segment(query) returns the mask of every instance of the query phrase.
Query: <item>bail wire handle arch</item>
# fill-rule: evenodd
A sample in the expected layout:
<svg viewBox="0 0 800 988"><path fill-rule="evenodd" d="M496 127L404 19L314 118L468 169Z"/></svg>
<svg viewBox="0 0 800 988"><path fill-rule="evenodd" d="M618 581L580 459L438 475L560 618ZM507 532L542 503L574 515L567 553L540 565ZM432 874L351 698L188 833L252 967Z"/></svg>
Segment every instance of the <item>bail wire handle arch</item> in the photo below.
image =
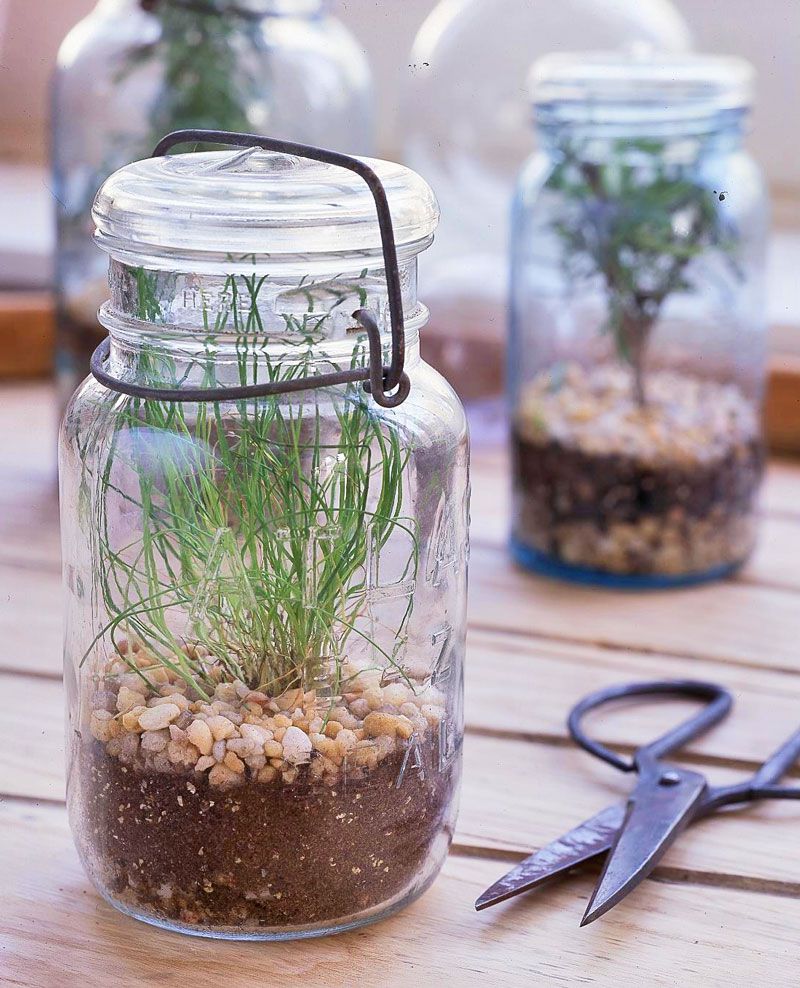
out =
<svg viewBox="0 0 800 988"><path fill-rule="evenodd" d="M274 139L254 134L197 129L185 129L168 133L158 144L150 157L164 156L175 146L184 143L205 143L261 149L322 162L346 169L360 176L368 186L375 203L380 231L387 287L391 334L391 358L388 366L383 366L380 328L374 313L363 308L353 312L353 317L366 332L369 346L369 367L354 368L294 379L290 381L215 388L157 388L121 380L108 372L106 366L110 352L110 338L103 340L92 355L90 367L92 374L104 387L140 399L189 403L251 399L363 381L364 387L382 407L391 408L400 405L410 393L410 381L404 370L405 350L405 335L402 294L393 226L385 189L374 170L357 158L321 148Z"/></svg>

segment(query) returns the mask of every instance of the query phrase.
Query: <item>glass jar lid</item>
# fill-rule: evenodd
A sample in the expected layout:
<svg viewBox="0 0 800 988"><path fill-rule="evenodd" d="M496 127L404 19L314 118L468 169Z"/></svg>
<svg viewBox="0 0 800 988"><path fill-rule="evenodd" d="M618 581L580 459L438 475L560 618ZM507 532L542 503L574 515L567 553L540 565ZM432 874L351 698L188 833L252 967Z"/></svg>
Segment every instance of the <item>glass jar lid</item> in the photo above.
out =
<svg viewBox="0 0 800 988"><path fill-rule="evenodd" d="M338 166L255 148L234 151L197 152L146 159L129 164L111 175L98 192L92 212L99 246L121 261L145 255L216 259L232 255L268 255L277 262L282 257L311 257L352 252L381 253L381 239L375 202L363 178ZM438 221L439 209L431 187L415 172L397 163L363 158L381 180L388 199L398 254L414 254L429 246Z"/></svg>
<svg viewBox="0 0 800 988"><path fill-rule="evenodd" d="M557 115L558 120L576 123L589 122L620 122L650 119L685 121L705 119L718 113L745 109L752 104L754 72L748 61L734 57L692 54L624 53L555 54L546 56L534 64L529 79L531 97L540 121Z"/></svg>

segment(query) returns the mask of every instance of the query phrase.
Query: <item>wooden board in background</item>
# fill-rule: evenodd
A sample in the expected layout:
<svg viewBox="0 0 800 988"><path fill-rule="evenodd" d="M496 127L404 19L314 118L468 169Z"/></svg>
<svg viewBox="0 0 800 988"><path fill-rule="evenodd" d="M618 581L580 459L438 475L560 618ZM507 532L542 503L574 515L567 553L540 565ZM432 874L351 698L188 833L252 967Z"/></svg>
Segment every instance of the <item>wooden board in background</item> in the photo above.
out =
<svg viewBox="0 0 800 988"><path fill-rule="evenodd" d="M0 381L41 378L52 374L55 331L54 307L51 292L0 291ZM465 338L432 325L426 329L423 339L424 358L444 372L464 400L475 400L502 393L505 361L504 345L497 340L475 332ZM800 357L778 353L771 357L768 386L764 412L765 430L771 450L776 453L800 454Z"/></svg>
<svg viewBox="0 0 800 988"><path fill-rule="evenodd" d="M32 292L0 291L0 380L43 377L52 373L55 332L55 320L50 293Z"/></svg>

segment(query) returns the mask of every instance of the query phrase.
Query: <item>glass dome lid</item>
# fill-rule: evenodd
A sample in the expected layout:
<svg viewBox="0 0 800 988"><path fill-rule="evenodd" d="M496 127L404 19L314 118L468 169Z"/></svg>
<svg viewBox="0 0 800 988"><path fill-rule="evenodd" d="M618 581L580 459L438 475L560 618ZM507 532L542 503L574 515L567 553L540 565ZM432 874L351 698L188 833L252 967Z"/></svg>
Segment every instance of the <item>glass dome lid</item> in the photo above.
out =
<svg viewBox="0 0 800 988"><path fill-rule="evenodd" d="M559 119L577 123L595 120L611 121L656 116L663 120L696 120L720 112L746 109L752 104L754 72L749 62L735 57L682 53L678 54L604 52L600 53L557 53L545 56L533 64L529 78L529 92L539 119L546 119L551 112Z"/></svg>
<svg viewBox="0 0 800 988"><path fill-rule="evenodd" d="M123 167L109 177L98 192L93 209L98 245L121 260L128 254L175 254L191 257L236 255L311 256L359 251L381 253L381 240L375 201L363 178L338 166L256 148L247 148L235 151L197 152L144 159ZM416 253L429 245L438 222L439 208L432 190L422 178L409 168L383 160L360 158L376 172L385 189L393 222L395 240L399 254Z"/></svg>

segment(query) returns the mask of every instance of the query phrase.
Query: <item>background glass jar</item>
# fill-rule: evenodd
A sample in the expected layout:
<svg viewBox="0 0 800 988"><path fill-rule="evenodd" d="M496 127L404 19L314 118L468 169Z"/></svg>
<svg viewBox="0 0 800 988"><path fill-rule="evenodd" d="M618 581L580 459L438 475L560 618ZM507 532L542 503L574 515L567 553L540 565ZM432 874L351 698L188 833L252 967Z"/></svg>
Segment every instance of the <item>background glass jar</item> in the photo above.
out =
<svg viewBox="0 0 800 988"><path fill-rule="evenodd" d="M611 56L554 56L539 63L534 72L534 100L542 151L528 162L520 178L513 219L510 373L514 494L512 548L517 559L531 568L575 579L635 586L667 585L722 575L740 564L752 549L756 528L756 497L762 470L760 406L764 376L763 268L768 212L760 171L741 146L751 87L750 67L736 60L696 56L633 59Z"/></svg>
<svg viewBox="0 0 800 988"><path fill-rule="evenodd" d="M101 183L116 168L150 154L161 136L168 131L188 127L267 133L274 137L365 154L372 152L373 115L369 69L361 46L331 13L326 0L102 0L93 11L71 31L60 49L53 93L53 162L57 225L56 275L58 326L56 363L63 405L88 371L89 356L104 334L96 319L97 308L107 296L105 260L92 244L91 204Z"/></svg>
<svg viewBox="0 0 800 988"><path fill-rule="evenodd" d="M526 82L532 61L545 54L560 51L685 51L692 40L684 19L668 0L440 0L420 27L409 58L412 70L405 73L402 125L405 161L435 187L442 209L442 223L422 274L422 290L434 314L425 342L427 356L454 384L466 400L501 395L509 274L509 203L519 170L532 150Z"/></svg>
<svg viewBox="0 0 800 988"><path fill-rule="evenodd" d="M73 832L86 870L101 893L118 908L150 922L197 933L264 939L322 934L379 918L420 894L438 872L452 836L460 771L467 525L467 432L462 408L446 381L419 359L418 332L428 314L416 297L416 255L430 243L438 212L431 190L412 171L375 161L394 216L406 326L408 398L395 408L381 408L359 382L248 400L181 403L123 396L89 378L68 407L61 435L61 496L66 605L65 673L68 693L68 801ZM283 381L367 364L366 340L352 312L367 306L387 331L387 287L374 204L362 179L333 166L251 149L151 159L120 169L103 185L94 209L98 241L110 257L111 298L100 315L111 336L110 371L126 383L187 388Z"/></svg>

